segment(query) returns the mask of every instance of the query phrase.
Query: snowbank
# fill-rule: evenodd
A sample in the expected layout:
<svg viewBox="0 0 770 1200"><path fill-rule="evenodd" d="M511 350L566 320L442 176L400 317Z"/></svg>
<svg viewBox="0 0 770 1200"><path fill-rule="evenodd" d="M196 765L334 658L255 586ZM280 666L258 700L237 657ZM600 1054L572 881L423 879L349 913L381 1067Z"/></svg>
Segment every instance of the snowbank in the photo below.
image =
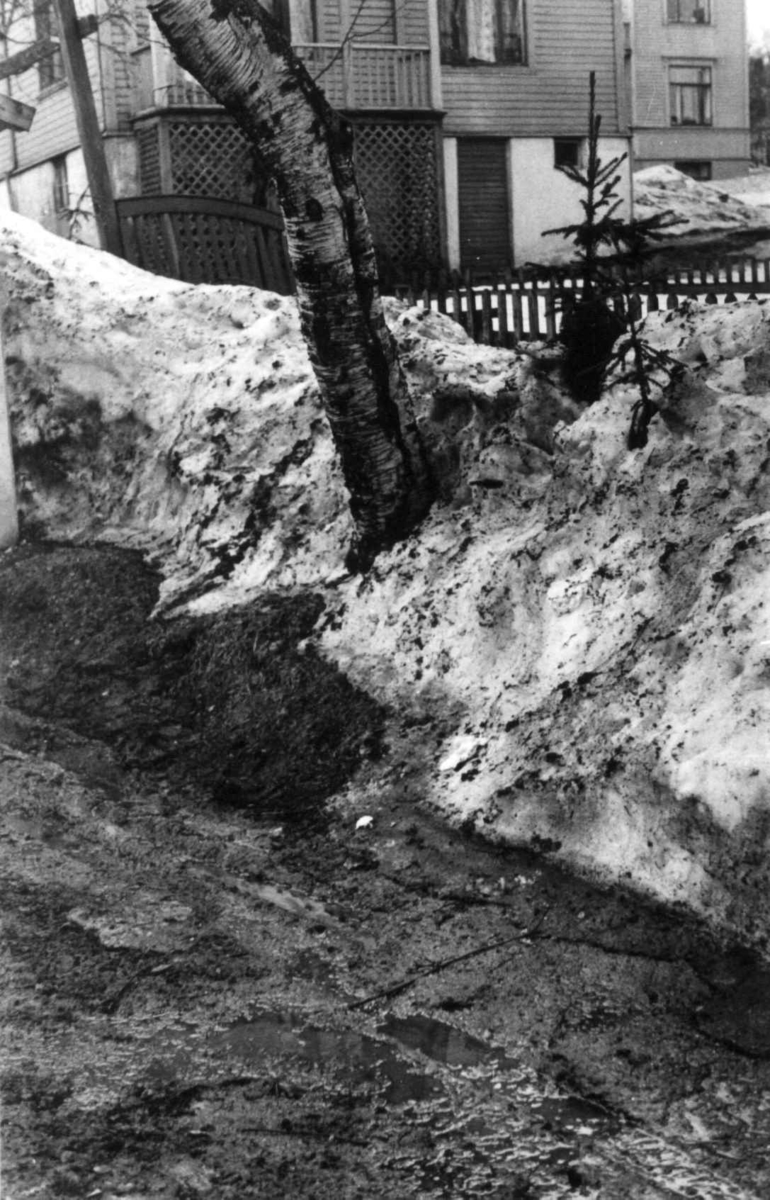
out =
<svg viewBox="0 0 770 1200"><path fill-rule="evenodd" d="M631 880L670 902L681 901L762 941L769 928L770 742L770 383L770 305L753 303L656 315L647 322L650 339L692 365L686 382L653 427L644 452L627 452L625 441L632 395L619 387L558 435L549 486L529 505L510 495L518 481L515 467L506 486L463 514L435 514L417 544L404 546L380 563L367 590L348 600L342 622L325 633L325 645L361 680L380 679L383 692L424 695L428 705L461 706L454 736L436 748L427 776L434 803L500 837L547 849L607 878Z"/></svg>
<svg viewBox="0 0 770 1200"><path fill-rule="evenodd" d="M4 270L11 292L7 335L24 518L53 537L107 538L144 547L164 564L167 603L193 594L197 609L238 602L260 590L302 586L325 590L327 609L317 635L323 650L365 687L425 726L423 771L426 795L443 811L497 836L532 846L608 880L621 880L690 907L764 945L770 926L770 587L770 306L765 302L681 310L648 318L649 337L689 365L685 380L652 425L647 449L630 453L624 445L633 395L618 387L580 417L554 380L553 360L474 346L448 319L393 305L389 313L444 493L420 532L379 560L366 580L347 578L341 565L350 530L341 483L290 301L237 288L192 287L156 279L101 255L69 246L22 221L4 218Z"/></svg>
<svg viewBox="0 0 770 1200"><path fill-rule="evenodd" d="M9 381L16 398L14 418L21 517L49 535L71 540L99 538L141 547L165 565L172 590L194 591L227 574L247 555L256 586L268 578L284 585L317 579L318 563L338 560L351 531L344 493L292 300L242 287L194 286L153 276L99 251L76 246L19 217L3 213L1 266L11 295L6 324ZM328 481L320 491L312 485L318 475Z"/></svg>
<svg viewBox="0 0 770 1200"><path fill-rule="evenodd" d="M770 215L758 202L759 197L750 203L719 183L709 184L698 182L668 165L663 164L642 169L634 174L634 212L638 219L669 212L676 221L671 227L670 233L673 238L690 237L711 233L726 233L766 229L770 224Z"/></svg>

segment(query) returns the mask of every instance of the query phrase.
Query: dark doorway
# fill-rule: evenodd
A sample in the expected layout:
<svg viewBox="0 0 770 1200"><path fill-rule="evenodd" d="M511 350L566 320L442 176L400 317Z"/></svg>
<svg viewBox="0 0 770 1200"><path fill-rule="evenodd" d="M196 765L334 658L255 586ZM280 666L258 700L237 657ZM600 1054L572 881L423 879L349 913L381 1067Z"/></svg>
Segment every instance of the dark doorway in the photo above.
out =
<svg viewBox="0 0 770 1200"><path fill-rule="evenodd" d="M509 198L507 176L507 142L501 139L459 139L458 144L458 176L461 267L480 271L491 271L503 268L511 262Z"/></svg>

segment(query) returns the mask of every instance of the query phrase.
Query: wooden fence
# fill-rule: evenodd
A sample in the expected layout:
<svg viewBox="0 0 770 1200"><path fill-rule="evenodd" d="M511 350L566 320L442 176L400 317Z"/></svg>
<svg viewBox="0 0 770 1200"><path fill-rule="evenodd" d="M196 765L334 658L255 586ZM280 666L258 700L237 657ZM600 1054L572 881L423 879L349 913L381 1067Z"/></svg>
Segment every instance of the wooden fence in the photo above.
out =
<svg viewBox="0 0 770 1200"><path fill-rule="evenodd" d="M476 342L509 347L526 340L547 340L557 337L563 311L580 297L582 286L578 270L554 267L549 271L508 271L476 281L470 273L442 273L395 287L395 294L408 302L446 314L462 326ZM639 318L659 309L675 309L689 296L709 305L770 294L770 260L735 260L680 269L667 268L645 276L641 272L634 278L630 296L630 312ZM620 290L611 302L622 316L626 313L626 302Z"/></svg>
<svg viewBox="0 0 770 1200"><path fill-rule="evenodd" d="M278 214L243 204L208 198L168 195L119 200L116 204L125 256L130 262L152 272L194 283L227 283L244 284L285 294L293 291L293 278L286 248L283 218Z"/></svg>

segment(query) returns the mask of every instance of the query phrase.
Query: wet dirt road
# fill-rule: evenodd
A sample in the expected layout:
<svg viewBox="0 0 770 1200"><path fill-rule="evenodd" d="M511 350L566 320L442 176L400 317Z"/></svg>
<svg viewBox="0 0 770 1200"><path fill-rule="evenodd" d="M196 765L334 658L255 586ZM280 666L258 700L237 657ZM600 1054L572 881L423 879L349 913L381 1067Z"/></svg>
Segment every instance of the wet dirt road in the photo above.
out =
<svg viewBox="0 0 770 1200"><path fill-rule="evenodd" d="M770 1194L770 974L746 952L725 946L690 920L565 876L547 856L492 847L474 834L448 828L421 804L421 763L427 744L441 735L427 717L373 712L367 697L351 697L320 663L299 665L292 656L306 629L282 619L283 643L266 617L250 644L263 639L280 668L276 681L256 659L248 666L252 703L280 712L287 743L252 714L263 757L246 762L238 714L212 728L200 716L225 700L184 707L179 698L211 655L174 630L164 642L149 620L155 584L139 559L114 552L41 546L1 557L0 855L3 877L3 1180L5 1197L181 1198L309 1197L762 1197ZM334 753L300 755L301 737L312 744L310 697L346 713L336 732L327 723L321 739ZM290 802L310 793L314 773L324 806ZM355 755L348 737L359 718L362 725Z"/></svg>

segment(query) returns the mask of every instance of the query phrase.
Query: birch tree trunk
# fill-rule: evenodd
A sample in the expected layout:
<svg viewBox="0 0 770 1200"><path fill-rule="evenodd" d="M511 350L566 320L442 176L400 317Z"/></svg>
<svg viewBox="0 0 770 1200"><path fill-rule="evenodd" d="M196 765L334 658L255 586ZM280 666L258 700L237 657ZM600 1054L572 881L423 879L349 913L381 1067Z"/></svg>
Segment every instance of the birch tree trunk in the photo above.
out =
<svg viewBox="0 0 770 1200"><path fill-rule="evenodd" d="M377 552L405 536L426 512L430 502L427 475L413 418L401 422L399 412L410 412L406 384L383 313L372 239L352 163L351 128L333 111L278 27L255 0L152 0L149 9L180 63L227 109L252 143L268 175L274 177L286 225L289 251L296 279L301 324L341 462L358 537L349 557L352 567L364 570Z"/></svg>

